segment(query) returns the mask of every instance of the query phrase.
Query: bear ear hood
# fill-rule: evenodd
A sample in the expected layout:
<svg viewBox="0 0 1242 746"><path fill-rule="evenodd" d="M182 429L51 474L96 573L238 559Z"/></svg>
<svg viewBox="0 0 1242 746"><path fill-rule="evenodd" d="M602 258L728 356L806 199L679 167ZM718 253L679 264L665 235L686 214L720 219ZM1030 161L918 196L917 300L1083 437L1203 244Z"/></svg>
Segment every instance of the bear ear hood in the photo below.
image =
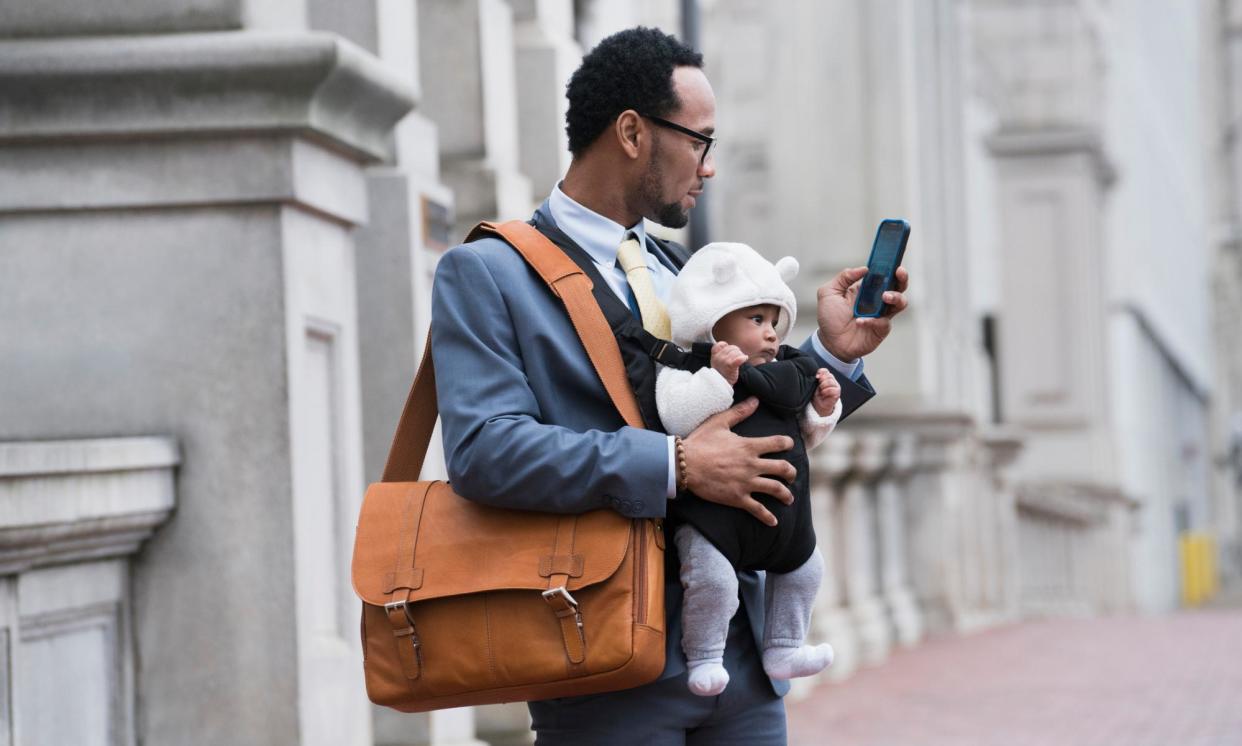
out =
<svg viewBox="0 0 1242 746"><path fill-rule="evenodd" d="M779 259L775 266L780 277L783 282L788 283L794 279L798 273L800 267L798 262L793 256L787 256Z"/></svg>
<svg viewBox="0 0 1242 746"><path fill-rule="evenodd" d="M712 269L714 282L718 285L726 285L733 280L737 271L737 261L730 255L718 252L718 255L713 257Z"/></svg>
<svg viewBox="0 0 1242 746"><path fill-rule="evenodd" d="M783 341L796 319L796 300L787 283L797 275L799 265L794 257L784 257L774 265L746 244L717 242L707 245L695 252L672 283L667 308L671 323L672 341L679 346L687 348L695 342L714 342L712 330L718 320L731 311L756 305L767 304L778 306L780 312L776 325L776 333Z"/></svg>

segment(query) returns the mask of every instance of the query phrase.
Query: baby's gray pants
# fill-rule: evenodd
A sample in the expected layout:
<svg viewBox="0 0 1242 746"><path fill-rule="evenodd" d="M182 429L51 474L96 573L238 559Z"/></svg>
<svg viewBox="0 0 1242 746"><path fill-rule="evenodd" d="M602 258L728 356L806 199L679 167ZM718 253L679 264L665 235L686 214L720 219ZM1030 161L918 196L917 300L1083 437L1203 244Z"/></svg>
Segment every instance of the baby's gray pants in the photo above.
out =
<svg viewBox="0 0 1242 746"><path fill-rule="evenodd" d="M719 658L723 655L730 620L739 608L737 574L729 561L700 533L690 525L677 528L674 539L680 555L681 567L680 579L684 589L682 645L688 661ZM801 646L805 640L815 596L822 579L824 562L818 547L803 565L789 573L766 573L764 648Z"/></svg>

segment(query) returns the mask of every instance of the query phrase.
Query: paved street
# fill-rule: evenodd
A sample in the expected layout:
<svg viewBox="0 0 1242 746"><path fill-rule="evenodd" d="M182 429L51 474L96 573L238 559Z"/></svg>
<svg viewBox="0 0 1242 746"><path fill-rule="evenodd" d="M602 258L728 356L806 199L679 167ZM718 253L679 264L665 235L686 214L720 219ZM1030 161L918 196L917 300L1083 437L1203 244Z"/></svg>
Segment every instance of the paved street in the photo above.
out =
<svg viewBox="0 0 1242 746"><path fill-rule="evenodd" d="M884 666L860 672L842 684L822 685L808 699L788 704L792 746L1242 746L1242 609L1184 612L1164 617L1036 621L967 636L935 639L912 650L897 652Z"/></svg>

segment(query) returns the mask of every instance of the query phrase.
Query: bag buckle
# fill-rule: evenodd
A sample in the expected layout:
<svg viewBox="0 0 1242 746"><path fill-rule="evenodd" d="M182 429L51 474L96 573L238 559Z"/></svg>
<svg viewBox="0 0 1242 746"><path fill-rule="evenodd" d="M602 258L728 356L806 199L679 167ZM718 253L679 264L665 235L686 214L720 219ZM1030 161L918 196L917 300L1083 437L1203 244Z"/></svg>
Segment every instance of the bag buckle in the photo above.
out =
<svg viewBox="0 0 1242 746"><path fill-rule="evenodd" d="M394 637L409 637L419 666L421 666L421 644L411 612L407 601L403 600L385 603L384 608L389 620L393 625L393 631ZM400 611L409 627L400 628L391 615L395 611Z"/></svg>
<svg viewBox="0 0 1242 746"><path fill-rule="evenodd" d="M562 618L572 615L580 638L584 640L584 630L583 619L576 600L567 590L565 585L543 591L542 596L553 608L557 617Z"/></svg>
<svg viewBox="0 0 1242 746"><path fill-rule="evenodd" d="M568 591L566 587L562 585L545 591L541 594L544 600L550 604L555 606L554 599L565 602L565 608L570 608L577 609L578 603Z"/></svg>
<svg viewBox="0 0 1242 746"><path fill-rule="evenodd" d="M561 620L562 632L565 637L566 650L572 662L581 663L585 647L585 635L583 619L578 603L564 585L541 592L543 599L552 607L557 618ZM565 626L567 619L572 615L574 627L569 629L576 629L579 648L575 651L571 648L569 635L572 634Z"/></svg>

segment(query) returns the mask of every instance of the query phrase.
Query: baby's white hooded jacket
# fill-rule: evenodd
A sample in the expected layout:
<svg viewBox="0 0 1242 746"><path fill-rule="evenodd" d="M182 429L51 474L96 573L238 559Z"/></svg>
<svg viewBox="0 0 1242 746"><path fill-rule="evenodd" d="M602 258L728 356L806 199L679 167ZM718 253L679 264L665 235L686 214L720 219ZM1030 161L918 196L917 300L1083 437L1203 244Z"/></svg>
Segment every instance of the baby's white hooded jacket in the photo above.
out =
<svg viewBox="0 0 1242 746"><path fill-rule="evenodd" d="M746 244L717 242L706 245L692 256L674 280L667 305L673 342L684 349L697 342L715 343L712 329L722 317L737 309L766 304L777 306L780 311L775 327L776 334L783 341L796 320L796 300L788 284L798 272L798 262L792 257L784 257L774 265ZM657 374L656 400L659 415L668 434L686 436L709 417L731 407L734 395L733 386L709 364L695 373L661 366ZM822 418L809 404L799 419L806 449L813 448L831 432L840 416L841 404L839 400L832 414Z"/></svg>

